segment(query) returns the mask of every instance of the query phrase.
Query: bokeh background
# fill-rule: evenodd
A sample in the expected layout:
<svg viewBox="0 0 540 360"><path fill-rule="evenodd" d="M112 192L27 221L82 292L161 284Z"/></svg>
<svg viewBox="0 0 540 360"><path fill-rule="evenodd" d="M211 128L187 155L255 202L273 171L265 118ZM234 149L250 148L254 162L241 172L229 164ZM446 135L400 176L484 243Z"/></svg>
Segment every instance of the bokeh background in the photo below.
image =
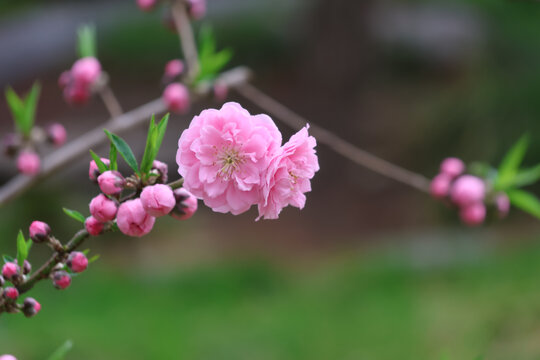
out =
<svg viewBox="0 0 540 360"><path fill-rule="evenodd" d="M357 166L322 145L318 147L321 167L304 210L286 209L278 221L254 222L255 211L239 216L216 214L203 207L190 222L162 219L151 234L141 240L110 234L84 244L102 257L62 293L43 281L32 293L43 304L43 311L34 319L11 315L0 318L0 353L13 353L20 359L43 359L68 338L76 344L67 359L377 359L532 359L540 359L540 227L536 219L514 210L507 220L474 229L462 228L454 213L419 192ZM431 178L436 172L440 159L450 155L497 164L507 149L526 131L534 140L525 162L531 166L540 159L540 2L503 0L209 0L209 12L204 21L213 25L220 46L234 49L233 65L247 65L256 71L255 84L305 117L373 153ZM87 21L97 24L99 58L112 77L112 87L126 110L160 96L162 68L166 61L180 56L177 37L162 25L163 11L143 15L131 0L0 1L0 6L0 84L24 93L37 77L43 85L37 123L63 122L72 139L107 119L107 111L97 99L83 109L66 106L56 83L58 75L75 61L75 29ZM17 231L36 219L48 222L60 238L68 238L79 226L60 211L63 206L88 214L87 203L99 190L87 180L88 155L0 210L0 245L3 253L14 254ZM191 116L173 116L160 158L169 163L171 175L175 173L176 141ZM13 127L5 101L0 101L0 133L8 133ZM15 175L15 165L7 158L0 159L0 184ZM123 134L141 155L145 128ZM30 258L37 264L47 257L46 249L35 248ZM257 107L231 93L231 98L256 113ZM219 103L210 102L194 105L191 115ZM292 131L278 123L286 138Z"/></svg>

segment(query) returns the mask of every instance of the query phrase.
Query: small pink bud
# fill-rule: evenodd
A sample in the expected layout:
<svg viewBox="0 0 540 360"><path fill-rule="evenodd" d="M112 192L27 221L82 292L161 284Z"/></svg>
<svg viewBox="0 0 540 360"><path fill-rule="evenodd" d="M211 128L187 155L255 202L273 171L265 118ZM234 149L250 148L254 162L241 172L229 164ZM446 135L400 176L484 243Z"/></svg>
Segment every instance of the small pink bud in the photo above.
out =
<svg viewBox="0 0 540 360"><path fill-rule="evenodd" d="M101 234L103 230L104 226L104 224L92 216L91 216L86 219L85 224L86 231L92 236L97 236Z"/></svg>
<svg viewBox="0 0 540 360"><path fill-rule="evenodd" d="M453 185L451 191L451 195L452 199L457 205L462 206L466 206L470 204L482 202L485 196L486 188L483 180L475 176L469 175L463 175L456 180Z"/></svg>
<svg viewBox="0 0 540 360"><path fill-rule="evenodd" d="M117 171L109 171L111 170L105 172L98 177L98 183L100 188L102 192L108 195L116 195L122 192L125 184L125 180L123 176Z"/></svg>
<svg viewBox="0 0 540 360"><path fill-rule="evenodd" d="M51 233L51 229L48 224L45 223L41 221L33 221L30 226L29 229L29 233L30 237L34 242L39 243L48 240L49 237Z"/></svg>
<svg viewBox="0 0 540 360"><path fill-rule="evenodd" d="M0 355L0 360L17 360L17 358L15 356L7 354L3 355Z"/></svg>
<svg viewBox="0 0 540 360"><path fill-rule="evenodd" d="M25 316L28 317L32 317L36 315L41 309L41 304L38 302L33 298L26 298L23 303L23 307L22 310Z"/></svg>
<svg viewBox="0 0 540 360"><path fill-rule="evenodd" d="M186 112L189 107L189 93L186 87L179 83L174 83L167 86L164 91L163 95L163 99L169 111L180 113Z"/></svg>
<svg viewBox="0 0 540 360"><path fill-rule="evenodd" d="M438 199L446 197L449 193L451 184L451 179L448 175L444 174L440 174L435 176L432 181L430 185L430 192L433 197Z"/></svg>
<svg viewBox="0 0 540 360"><path fill-rule="evenodd" d="M99 169L94 160L91 160L89 166L89 179L93 181L97 181L98 176L102 173L99 170ZM110 162L109 159L103 158L101 158L101 160L106 166L110 166Z"/></svg>
<svg viewBox="0 0 540 360"><path fill-rule="evenodd" d="M32 176L38 174L41 166L41 162L39 156L35 152L31 151L23 151L18 157L17 162L17 166L19 171L24 174Z"/></svg>
<svg viewBox="0 0 540 360"><path fill-rule="evenodd" d="M58 123L55 123L50 125L47 129L47 133L49 141L58 147L62 145L66 142L67 137L67 133L66 130L63 125L62 125Z"/></svg>
<svg viewBox="0 0 540 360"><path fill-rule="evenodd" d="M71 282L71 276L65 271L55 271L52 276L53 284L57 289L61 289L61 290L65 289L70 286Z"/></svg>
<svg viewBox="0 0 540 360"><path fill-rule="evenodd" d="M24 275L28 275L31 272L32 268L31 264L28 260L24 260L23 265L23 273Z"/></svg>
<svg viewBox="0 0 540 360"><path fill-rule="evenodd" d="M108 198L105 195L101 194L92 199L89 205L91 215L99 221L105 223L114 220L116 216L117 210L117 206L116 202Z"/></svg>
<svg viewBox="0 0 540 360"><path fill-rule="evenodd" d="M3 153L7 156L11 157L15 156L18 150L21 145L21 140L19 136L17 134L13 133L9 133L3 137L2 142Z"/></svg>
<svg viewBox="0 0 540 360"><path fill-rule="evenodd" d="M470 226L476 226L482 224L486 216L486 208L483 203L479 202L480 203L474 203L467 205L460 210L460 215L462 222Z"/></svg>
<svg viewBox="0 0 540 360"><path fill-rule="evenodd" d="M12 262L8 262L3 265L2 270L2 276L6 279L10 280L15 276L20 273L20 268L16 263Z"/></svg>
<svg viewBox="0 0 540 360"><path fill-rule="evenodd" d="M168 180L168 166L167 164L157 160L156 159L153 163L151 171L154 172L158 173L158 177L157 181L162 183L166 183Z"/></svg>
<svg viewBox="0 0 540 360"><path fill-rule="evenodd" d="M87 269L88 265L88 260L86 256L81 252L72 252L69 256L67 261L66 264L73 272L78 273L82 272Z"/></svg>
<svg viewBox="0 0 540 360"><path fill-rule="evenodd" d="M450 178L454 178L462 174L465 170L465 165L462 160L459 159L454 157L450 157L445 159L442 161L440 168L441 173L447 174Z"/></svg>
<svg viewBox="0 0 540 360"><path fill-rule="evenodd" d="M206 12L206 0L189 0L188 3L189 14L193 19L198 20L205 16Z"/></svg>
<svg viewBox="0 0 540 360"><path fill-rule="evenodd" d="M58 85L62 90L66 88L71 82L72 81L71 76L71 72L69 71L65 71L61 73L58 79Z"/></svg>
<svg viewBox="0 0 540 360"><path fill-rule="evenodd" d="M78 60L74 63L71 70L71 74L75 83L79 85L83 85L88 86L94 84L99 78L101 74L101 66L99 62L96 58L92 57L86 57Z"/></svg>
<svg viewBox="0 0 540 360"><path fill-rule="evenodd" d="M144 188L140 196L141 202L144 209L149 215L156 217L167 215L174 208L176 201L174 196L173 191L169 186L162 184L155 184L157 185L148 186Z"/></svg>
<svg viewBox="0 0 540 360"><path fill-rule="evenodd" d="M16 288L12 287L8 287L4 289L4 295L8 298L12 300L16 300L18 298L19 294L18 290Z"/></svg>
<svg viewBox="0 0 540 360"><path fill-rule="evenodd" d="M496 207L498 212L499 218L505 218L508 214L510 210L510 204L511 206L510 200L506 194L504 193L500 193L496 195L495 199Z"/></svg>
<svg viewBox="0 0 540 360"><path fill-rule="evenodd" d="M214 95L215 99L219 102L223 102L227 99L228 93L228 86L222 82L217 81L219 82L215 82L213 87Z"/></svg>
<svg viewBox="0 0 540 360"><path fill-rule="evenodd" d="M171 211L171 216L179 220L186 220L192 217L197 210L198 206L197 198L187 190L183 188L178 189L174 190L174 194L176 201L176 205L172 212Z"/></svg>
<svg viewBox="0 0 540 360"><path fill-rule="evenodd" d="M173 79L179 76L184 70L184 64L181 60L177 59L173 59L168 62L165 66L164 75L165 78L169 79Z"/></svg>
<svg viewBox="0 0 540 360"><path fill-rule="evenodd" d="M63 91L63 95L66 102L71 105L83 105L87 104L89 100L91 95L91 91L87 85L75 83L72 83L66 87Z"/></svg>
<svg viewBox="0 0 540 360"><path fill-rule="evenodd" d="M137 5L139 8L141 10L145 12L149 12L153 10L154 9L157 2L156 0L137 0Z"/></svg>
<svg viewBox="0 0 540 360"><path fill-rule="evenodd" d="M149 233L152 229L155 222L155 217L147 214L143 207L142 203L140 199L135 199L133 200L129 200L121 204L118 210L117 217L117 225L121 232L129 236L140 237Z"/></svg>

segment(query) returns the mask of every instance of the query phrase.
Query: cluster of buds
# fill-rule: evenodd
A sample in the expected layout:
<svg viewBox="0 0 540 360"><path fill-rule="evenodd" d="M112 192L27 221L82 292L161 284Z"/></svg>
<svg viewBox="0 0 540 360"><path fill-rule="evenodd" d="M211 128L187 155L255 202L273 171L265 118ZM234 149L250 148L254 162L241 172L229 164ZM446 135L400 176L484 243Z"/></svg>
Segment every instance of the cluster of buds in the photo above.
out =
<svg viewBox="0 0 540 360"><path fill-rule="evenodd" d="M37 150L42 144L49 143L56 147L60 147L66 142L67 136L67 132L63 125L58 123L54 123L43 128L36 126L32 129L31 133L27 136L19 133L9 133L5 135L2 141L2 147L5 155L12 158L16 158L17 167L20 173L32 176L39 173L41 166L41 161Z"/></svg>
<svg viewBox="0 0 540 360"><path fill-rule="evenodd" d="M464 224L471 226L477 226L483 223L486 219L488 206L494 208L499 218L504 218L508 214L510 207L510 202L508 196L502 192L494 192L488 182L481 178L470 174L466 174L466 167L462 160L455 158L446 158L441 164L440 169L440 173L433 178L430 188L431 195L435 198L444 201L452 206L456 207L459 211L460 218Z"/></svg>
<svg viewBox="0 0 540 360"><path fill-rule="evenodd" d="M193 20L198 20L204 17L206 13L207 8L206 4L206 0L176 0L179 1L184 1L187 7L188 13ZM158 0L136 0L137 5L141 11L150 12L154 10L159 5L160 1Z"/></svg>
<svg viewBox="0 0 540 360"><path fill-rule="evenodd" d="M86 219L85 226L88 233L94 237L100 234L115 222L121 232L129 236L139 237L148 234L153 228L156 218L170 214L177 219L184 220L190 218L197 209L197 199L190 193L182 188L173 190L170 186L166 184L168 176L167 164L154 160L152 169L147 181L143 182L136 176L125 178L120 172L110 170L100 173L94 160L90 162L89 173L90 179L97 182L102 193L93 198L89 205L91 216ZM125 199L121 199L121 195L124 190L135 190L134 194L139 196L135 198L129 196ZM109 164L106 158L101 160L105 163Z"/></svg>
<svg viewBox="0 0 540 360"><path fill-rule="evenodd" d="M22 268L17 263L15 260L10 260L5 262L2 268L2 273L0 276L0 307L5 311L14 313L21 312L26 316L31 317L37 314L41 309L41 304L31 297L26 298L22 304L16 304L20 294L17 287L23 283L32 270L30 263L25 259Z"/></svg>
<svg viewBox="0 0 540 360"><path fill-rule="evenodd" d="M85 57L76 61L73 65L71 69L66 71L61 74L58 80L58 84L63 91L64 98L69 104L76 105L83 105L88 102L92 94L96 89L102 77L102 70L100 62L94 57Z"/></svg>

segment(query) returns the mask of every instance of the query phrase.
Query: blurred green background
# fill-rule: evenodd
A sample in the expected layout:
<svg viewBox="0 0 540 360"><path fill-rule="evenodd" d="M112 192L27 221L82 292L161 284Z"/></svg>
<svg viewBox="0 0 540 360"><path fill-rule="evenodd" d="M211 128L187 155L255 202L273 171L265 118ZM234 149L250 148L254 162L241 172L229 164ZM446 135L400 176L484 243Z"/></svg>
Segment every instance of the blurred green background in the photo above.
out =
<svg viewBox="0 0 540 360"><path fill-rule="evenodd" d="M540 359L540 227L535 219L513 210L508 219L475 229L462 228L454 213L420 193L354 165L321 145L318 149L321 165L305 210L286 209L278 221L254 222L255 211L239 216L215 214L204 207L187 223L163 218L149 236L139 240L111 234L84 244L102 257L87 272L75 278L69 290L57 291L48 282L41 282L31 294L43 304L43 311L33 319L10 315L0 317L0 353L12 353L20 359L43 359L68 338L76 344L66 359L442 359ZM304 116L369 151L428 177L434 176L441 159L449 155L497 164L508 148L526 131L533 139L525 165L535 165L540 157L540 2L522 0L383 0L252 0L210 0L207 21L215 28L219 45L235 50L232 66L246 64L256 71L255 84ZM164 8L148 15L138 11L132 0L100 1L0 1L0 84L24 92L37 77L44 86L37 122L60 121L66 125L71 139L105 121L108 115L97 99L83 109L66 106L55 80L75 59L75 28L82 22L97 24L99 57L125 110L160 96L163 64L180 55L177 37L163 26ZM16 233L36 219L48 222L60 239L67 239L79 226L60 211L63 206L88 214L87 203L99 191L86 178L89 155L0 210L1 253L14 254ZM177 139L192 115L204 108L221 106L211 101L194 105L190 116L173 116L159 159L169 163L171 178L176 172L174 160ZM145 128L122 134L141 156ZM0 158L0 184L16 174L12 161ZM5 102L0 101L0 133L13 130ZM49 254L36 246L30 257L36 267ZM255 113L260 110L244 100L241 104ZM278 123L286 138L292 132ZM232 93L231 100L243 100Z"/></svg>

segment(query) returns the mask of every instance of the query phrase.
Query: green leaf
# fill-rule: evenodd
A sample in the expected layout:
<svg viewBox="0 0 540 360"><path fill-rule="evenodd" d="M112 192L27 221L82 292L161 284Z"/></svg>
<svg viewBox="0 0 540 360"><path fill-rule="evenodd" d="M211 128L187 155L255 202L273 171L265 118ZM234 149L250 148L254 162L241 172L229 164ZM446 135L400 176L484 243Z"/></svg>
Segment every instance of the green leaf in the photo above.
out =
<svg viewBox="0 0 540 360"><path fill-rule="evenodd" d="M6 100L10 109L16 127L19 132L23 133L24 121L24 116L25 108L23 100L19 97L11 87L8 87L5 92Z"/></svg>
<svg viewBox="0 0 540 360"><path fill-rule="evenodd" d="M90 150L90 153L100 172L101 173L105 172L105 171L109 170L109 168L94 151Z"/></svg>
<svg viewBox="0 0 540 360"><path fill-rule="evenodd" d="M498 172L498 176L495 185L497 189L504 189L510 185L514 179L522 162L529 144L529 138L528 134L524 134L516 143L507 153L503 159L499 167Z"/></svg>
<svg viewBox="0 0 540 360"><path fill-rule="evenodd" d="M77 47L78 53L80 58L89 57L97 57L96 34L95 26L87 24L79 27L78 32L78 38Z"/></svg>
<svg viewBox="0 0 540 360"><path fill-rule="evenodd" d="M231 49L225 49L216 53L216 42L214 34L212 30L209 26L204 26L200 29L199 38L199 72L196 79L197 82L204 80L211 80L215 78L226 64L231 60L233 53Z"/></svg>
<svg viewBox="0 0 540 360"><path fill-rule="evenodd" d="M85 223L86 218L80 213L78 211L72 210L65 208L63 208L64 213L70 217L82 223Z"/></svg>
<svg viewBox="0 0 540 360"><path fill-rule="evenodd" d="M49 360L63 360L67 354L72 348L73 344L71 340L68 340L53 353L48 359Z"/></svg>
<svg viewBox="0 0 540 360"><path fill-rule="evenodd" d="M540 180L540 164L536 165L536 166L518 171L518 172L515 176L513 181L512 181L511 185L517 187L521 187L533 184L539 180Z"/></svg>
<svg viewBox="0 0 540 360"><path fill-rule="evenodd" d="M96 261L100 258L100 255L98 254L96 255L95 255L88 260L88 264L90 264Z"/></svg>
<svg viewBox="0 0 540 360"><path fill-rule="evenodd" d="M23 234L22 231L19 231L17 239L17 261L20 267L22 268L24 264L24 260L28 259L28 254L29 250L27 246L27 243Z"/></svg>
<svg viewBox="0 0 540 360"><path fill-rule="evenodd" d="M3 258L4 263L13 262L15 262L16 259L9 255L5 255L4 253Z"/></svg>
<svg viewBox="0 0 540 360"><path fill-rule="evenodd" d="M110 147L109 157L110 163L110 169L113 170L118 170L117 159L117 149L115 145L111 142Z"/></svg>
<svg viewBox="0 0 540 360"><path fill-rule="evenodd" d="M29 135L34 125L35 121L35 116L40 93L41 91L41 86L39 82L35 82L25 100L25 104L24 121L22 132L27 135Z"/></svg>
<svg viewBox="0 0 540 360"><path fill-rule="evenodd" d="M507 191L507 194L509 197L511 204L532 215L540 219L540 200L534 195L528 192L522 190L515 189Z"/></svg>
<svg viewBox="0 0 540 360"><path fill-rule="evenodd" d="M140 169L141 173L145 174L150 171L154 159L153 157L155 145L157 137L157 128L155 125L155 117L153 114L149 126L146 144L143 157L141 163Z"/></svg>
<svg viewBox="0 0 540 360"><path fill-rule="evenodd" d="M105 129L105 132L109 139L116 147L118 151L123 158L126 162L133 170L136 174L141 175L139 170L137 161L131 149L127 143L121 138Z"/></svg>

